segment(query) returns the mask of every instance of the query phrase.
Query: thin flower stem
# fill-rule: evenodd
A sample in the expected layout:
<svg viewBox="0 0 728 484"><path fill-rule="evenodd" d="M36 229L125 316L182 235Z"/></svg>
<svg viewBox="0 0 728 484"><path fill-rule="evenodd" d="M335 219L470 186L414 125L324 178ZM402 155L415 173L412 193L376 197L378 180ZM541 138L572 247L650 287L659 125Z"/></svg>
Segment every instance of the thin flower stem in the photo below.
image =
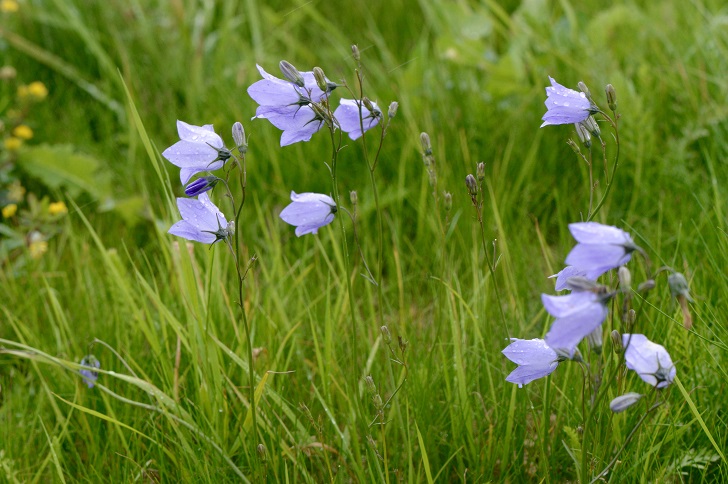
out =
<svg viewBox="0 0 728 484"><path fill-rule="evenodd" d="M588 218L592 215L593 203L594 191L595 187L593 181L593 165L592 167L593 158L591 149L589 149L589 159L587 163L589 170L589 184L590 192L589 201Z"/></svg>
<svg viewBox="0 0 728 484"><path fill-rule="evenodd" d="M496 297L496 301L498 306L502 324L508 340L510 341L510 333L508 328L504 311L502 306L499 288L496 279L494 267L488 252L484 224L482 214L482 203L476 204L476 209L480 230L482 243L486 259L486 261L493 283L494 290ZM484 193L482 189L480 193Z"/></svg>
<svg viewBox="0 0 728 484"><path fill-rule="evenodd" d="M625 440L623 444L606 467L596 476L589 482L592 484L598 481L607 474L611 467L616 463L618 458L629 443L636 432L651 412L656 409L664 403L666 403L663 400L652 405L642 416Z"/></svg>
<svg viewBox="0 0 728 484"><path fill-rule="evenodd" d="M607 180L607 185L604 194L599 201L593 212L588 216L587 221L592 221L603 205L611 189L619 163L620 147L619 135L617 122L605 113L601 111L599 111L611 125L614 131L614 134L616 146L616 151L613 168L612 169L611 175Z"/></svg>

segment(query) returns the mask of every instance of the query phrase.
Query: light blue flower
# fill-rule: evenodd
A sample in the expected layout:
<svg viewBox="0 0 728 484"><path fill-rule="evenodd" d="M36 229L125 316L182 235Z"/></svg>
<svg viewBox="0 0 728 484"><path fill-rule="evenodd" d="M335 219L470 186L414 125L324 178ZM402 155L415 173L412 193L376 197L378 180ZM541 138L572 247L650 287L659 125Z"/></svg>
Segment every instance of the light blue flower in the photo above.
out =
<svg viewBox="0 0 728 484"><path fill-rule="evenodd" d="M298 237L310 233L316 234L319 228L324 226L332 222L337 211L337 207L335 201L327 195L314 193L305 193L297 194L292 191L291 196L292 203L285 207L280 214L280 218L285 222L296 227L295 233Z"/></svg>
<svg viewBox="0 0 728 484"><path fill-rule="evenodd" d="M595 113L596 109L583 92L579 92L565 87L556 82L553 78L549 77L552 86L546 88L547 98L545 102L547 111L542 118L544 122L540 126L578 123L587 119L590 115Z"/></svg>
<svg viewBox="0 0 728 484"><path fill-rule="evenodd" d="M87 384L88 388L93 388L98 378L99 373L90 369L79 369L79 374L83 377L83 381ZM80 365L98 369L100 366L100 361L93 355L87 355L81 360Z"/></svg>
<svg viewBox="0 0 728 484"><path fill-rule="evenodd" d="M222 213L209 198L208 193L201 193L197 199L183 198L177 198L177 205L183 220L176 223L169 229L168 233L190 240L208 244L227 239L233 233L233 228L228 223Z"/></svg>
<svg viewBox="0 0 728 484"><path fill-rule="evenodd" d="M359 109L360 101L349 99L341 99L339 107L335 110L334 115L335 119L337 120L342 131L348 133L350 139L355 140L362 136L363 133L376 126L380 121L382 117L382 113L376 103L370 102L373 109L371 111L364 105L361 106L361 115ZM362 125L365 130L362 132Z"/></svg>
<svg viewBox="0 0 728 484"><path fill-rule="evenodd" d="M595 289L591 290L575 291L570 294L562 296L553 296L542 294L542 302L547 312L556 318L545 338L545 343L559 354L572 358L578 343L602 324L608 313L606 302L612 295L602 294Z"/></svg>
<svg viewBox="0 0 728 484"><path fill-rule="evenodd" d="M200 172L216 170L222 167L231 154L224 146L222 138L214 132L212 125L194 126L178 120L177 127L180 140L162 153L165 158L173 164L181 168L180 175L181 184L185 185L193 175Z"/></svg>
<svg viewBox="0 0 728 484"><path fill-rule="evenodd" d="M511 361L515 363L519 366L506 377L506 381L517 384L521 386L550 374L557 368L558 364L561 359L554 350L549 347L543 339L535 339L527 340L511 338L512 343L501 352Z"/></svg>
<svg viewBox="0 0 728 484"><path fill-rule="evenodd" d="M604 273L625 264L630 260L632 251L639 249L628 233L616 227L605 225L595 222L569 223L569 230L578 243L567 256L566 263L586 272L586 279L595 280Z"/></svg>
<svg viewBox="0 0 728 484"><path fill-rule="evenodd" d="M676 369L668 353L663 346L652 342L646 338L643 334L622 334L622 343L625 348L625 358L627 368L635 371L643 381L659 389L667 387L674 379L676 375Z"/></svg>

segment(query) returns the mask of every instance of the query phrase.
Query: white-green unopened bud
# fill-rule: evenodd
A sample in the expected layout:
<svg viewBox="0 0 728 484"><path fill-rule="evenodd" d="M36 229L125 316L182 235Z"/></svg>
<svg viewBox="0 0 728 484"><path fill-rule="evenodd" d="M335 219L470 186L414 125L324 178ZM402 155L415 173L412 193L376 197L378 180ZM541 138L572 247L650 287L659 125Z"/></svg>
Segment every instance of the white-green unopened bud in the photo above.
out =
<svg viewBox="0 0 728 484"><path fill-rule="evenodd" d="M605 90L607 101L608 106L612 111L616 111L617 107L617 99L616 92L614 88L611 84L607 84Z"/></svg>
<svg viewBox="0 0 728 484"><path fill-rule="evenodd" d="M444 195L444 207L447 212L449 212L452 208L452 196L450 192L445 192Z"/></svg>
<svg viewBox="0 0 728 484"><path fill-rule="evenodd" d="M423 150L425 156L428 156L432 154L432 148L429 135L425 132L420 133L420 140Z"/></svg>
<svg viewBox="0 0 728 484"><path fill-rule="evenodd" d="M610 334L613 349L616 353L620 353L622 352L624 348L623 347L622 338L620 334L617 330L613 330Z"/></svg>
<svg viewBox="0 0 728 484"><path fill-rule="evenodd" d="M684 296L688 301L693 302L693 301L689 293L688 283L685 277L682 273L676 272L668 276L668 284L670 288L673 297Z"/></svg>
<svg viewBox="0 0 728 484"><path fill-rule="evenodd" d="M383 341L384 339L385 344L390 344L392 340L391 334L387 326L383 325L380 329L382 335Z"/></svg>
<svg viewBox="0 0 728 484"><path fill-rule="evenodd" d="M351 47L352 55L355 61L359 62L360 60L360 52L357 45L355 44L354 43Z"/></svg>
<svg viewBox="0 0 728 484"><path fill-rule="evenodd" d="M476 173L477 179L480 183L484 180L485 176L485 163L483 162L479 162L476 168Z"/></svg>
<svg viewBox="0 0 728 484"><path fill-rule="evenodd" d="M353 206L356 206L358 201L358 195L356 191L350 191L350 201Z"/></svg>
<svg viewBox="0 0 728 484"><path fill-rule="evenodd" d="M257 445L256 450L260 458L265 458L266 452L266 447L262 444L258 444L258 447Z"/></svg>
<svg viewBox="0 0 728 484"><path fill-rule="evenodd" d="M615 398L610 402L610 409L615 413L619 413L624 411L635 404L641 399L643 395L634 392L630 392Z"/></svg>
<svg viewBox="0 0 728 484"><path fill-rule="evenodd" d="M382 399L380 395L378 393L374 395L373 394L372 400L374 405L377 410L381 410L383 408L384 404Z"/></svg>
<svg viewBox="0 0 728 484"><path fill-rule="evenodd" d="M393 119L396 115L398 110L398 102L394 101L390 103L388 110L388 117Z"/></svg>
<svg viewBox="0 0 728 484"><path fill-rule="evenodd" d="M577 122L579 123L575 123L575 129L578 137L581 142L587 149L591 148L591 137L587 129L582 122Z"/></svg>
<svg viewBox="0 0 728 484"><path fill-rule="evenodd" d="M637 290L642 293L642 292L646 292L651 290L654 289L655 285L656 285L654 280L653 279L649 279L639 284Z"/></svg>
<svg viewBox="0 0 728 484"><path fill-rule="evenodd" d="M601 135L600 129L597 122L593 116L589 116L582 122L585 127L595 138L600 139Z"/></svg>
<svg viewBox="0 0 728 484"><path fill-rule="evenodd" d="M287 61L283 60L279 62L279 67L283 75L287 80L300 87L304 87L305 85L304 80L300 72L291 64Z"/></svg>
<svg viewBox="0 0 728 484"><path fill-rule="evenodd" d="M362 98L362 100L363 105L371 112L374 112L376 109L372 103L371 100L366 97Z"/></svg>
<svg viewBox="0 0 728 484"><path fill-rule="evenodd" d="M631 288L631 274L629 270L626 266L620 266L618 270L618 278L621 288L626 291Z"/></svg>
<svg viewBox="0 0 728 484"><path fill-rule="evenodd" d="M370 375L367 375L364 380L365 386L367 390L370 394L375 394L376 392L376 386L373 379Z"/></svg>
<svg viewBox="0 0 728 484"><path fill-rule="evenodd" d="M582 92L588 97L590 97L590 92L588 88L584 82L583 81L579 81L578 84L577 84L581 92Z"/></svg>
<svg viewBox="0 0 728 484"><path fill-rule="evenodd" d="M329 84L327 80L323 70L319 67L314 67L313 70L314 77L316 81L318 87L324 92L329 92Z"/></svg>
<svg viewBox="0 0 728 484"><path fill-rule="evenodd" d="M247 142L243 125L239 122L235 122L232 128L232 135L233 139L236 144L238 151L243 155L247 150Z"/></svg>

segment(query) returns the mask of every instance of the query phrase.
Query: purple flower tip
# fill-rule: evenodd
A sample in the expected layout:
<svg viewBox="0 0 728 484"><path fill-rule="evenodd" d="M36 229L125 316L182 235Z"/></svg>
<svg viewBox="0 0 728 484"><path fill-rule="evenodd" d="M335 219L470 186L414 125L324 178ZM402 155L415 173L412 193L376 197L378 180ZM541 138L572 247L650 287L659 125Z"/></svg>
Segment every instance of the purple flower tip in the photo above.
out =
<svg viewBox="0 0 728 484"><path fill-rule="evenodd" d="M332 222L337 211L337 207L335 201L327 195L314 193L305 193L297 194L292 191L291 196L292 203L285 207L280 214L280 218L285 222L296 227L295 233L298 237L310 233L316 234L319 228L324 226Z"/></svg>
<svg viewBox="0 0 728 484"><path fill-rule="evenodd" d="M182 237L189 240L210 244L223 240L230 236L233 230L232 223L229 225L222 213L209 198L208 193L201 193L197 199L177 198L177 204L183 220L176 223L169 229L168 233Z"/></svg>
<svg viewBox="0 0 728 484"><path fill-rule="evenodd" d="M181 168L180 177L182 185L186 184L193 175L200 172L220 169L231 155L224 145L222 138L214 132L212 125L194 126L178 120L177 127L180 140L162 153L165 158L173 164Z"/></svg>
<svg viewBox="0 0 728 484"><path fill-rule="evenodd" d="M506 381L517 384L521 386L548 375L552 373L558 365L559 357L556 352L547 345L544 340L540 339L524 340L523 339L511 338L512 343L501 352L508 358L519 366L506 377Z"/></svg>
<svg viewBox="0 0 728 484"><path fill-rule="evenodd" d="M643 334L622 334L622 341L625 351L626 366L637 373L643 381L659 389L666 387L673 381L676 375L676 369L668 353L663 346L652 342L646 338Z"/></svg>
<svg viewBox="0 0 728 484"><path fill-rule="evenodd" d="M207 176L196 179L185 188L185 194L189 197L195 197L212 189L220 180L220 178L210 175L212 176Z"/></svg>
<svg viewBox="0 0 728 484"><path fill-rule="evenodd" d="M551 83L551 87L546 87L547 98L545 102L547 111L542 118L544 122L541 126L578 123L585 120L589 115L593 113L594 108L583 92L579 92L565 87L556 82L553 78L549 77Z"/></svg>
<svg viewBox="0 0 728 484"><path fill-rule="evenodd" d="M82 369L78 372L83 378L84 382L87 384L88 388L93 388L98 378L99 373L90 369ZM93 355L87 355L81 360L80 365L89 367L97 369L100 368L100 363L98 359Z"/></svg>

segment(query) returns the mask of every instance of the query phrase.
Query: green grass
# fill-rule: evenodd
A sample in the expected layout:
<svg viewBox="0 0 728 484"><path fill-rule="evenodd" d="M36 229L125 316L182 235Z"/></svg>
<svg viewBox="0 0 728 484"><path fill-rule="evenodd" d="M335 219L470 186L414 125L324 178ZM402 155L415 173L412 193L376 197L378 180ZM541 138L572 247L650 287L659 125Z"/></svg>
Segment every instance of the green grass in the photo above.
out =
<svg viewBox="0 0 728 484"><path fill-rule="evenodd" d="M564 362L552 376L519 389L503 380L514 366L501 355L507 336L542 338L551 323L540 302L573 243L566 224L580 220L588 204L587 172L564 141L573 135L571 127L540 128L547 75L572 88L582 79L603 105L603 85L612 82L618 93L622 158L612 192L597 220L629 230L657 266L670 265L690 280L694 329L687 333L663 275L645 301L638 300L640 330L669 350L679 377L625 448L607 479L612 482L719 482L728 479L725 383L728 379L727 165L728 12L721 2L568 2L348 2L346 9L332 2L149 2L25 1L17 13L0 15L1 63L15 66L23 82L42 80L50 96L31 113L36 143L68 143L101 162L116 210L86 194L77 198L45 257L17 271L2 265L0 317L0 481L113 481L218 482L246 478L253 482L386 482L511 481L560 482L595 476L614 458L646 406L613 416L606 405L618 392L615 384L586 425L587 449L583 449L582 379L579 365ZM331 80L355 81L350 44L360 46L367 94L384 108L395 99L401 106L390 127L376 174L383 228L382 292L365 280L348 219L344 220L352 266L347 274L338 221L316 235L299 238L277 217L291 190L330 193L330 142L323 131L307 142L280 149L279 131L263 120L250 120L256 106L244 90L257 79L256 62L273 74L282 58L305 70L320 65ZM240 224L244 260L257 258L245 282L244 304L252 327L260 431L257 438L250 433L247 342L239 313L234 262L224 247L187 246L165 232L178 217L171 190L179 196L177 170L161 158L161 151L176 141L175 119L195 124L213 123L228 143L231 123L242 121L249 136L248 197ZM368 264L377 266L377 213L360 143L350 143L339 157L339 190L358 192L357 229ZM490 258L497 238L495 278L489 273L477 218L463 181L480 160L485 162L484 229ZM433 200L418 138L422 130L432 137L439 195L453 193L446 238L440 233L447 214ZM97 388L87 390L73 366L88 352L97 355L103 368ZM384 402L402 385L385 410L383 426L362 379L370 374ZM398 336L407 341L406 368L395 362L378 328L388 325L398 357ZM620 391L649 392L633 373L619 379ZM140 195L142 208L122 215L119 203ZM644 278L644 265L637 259L629 265L637 282ZM4 103L15 94L3 86ZM350 276L354 308L346 291Z"/></svg>

